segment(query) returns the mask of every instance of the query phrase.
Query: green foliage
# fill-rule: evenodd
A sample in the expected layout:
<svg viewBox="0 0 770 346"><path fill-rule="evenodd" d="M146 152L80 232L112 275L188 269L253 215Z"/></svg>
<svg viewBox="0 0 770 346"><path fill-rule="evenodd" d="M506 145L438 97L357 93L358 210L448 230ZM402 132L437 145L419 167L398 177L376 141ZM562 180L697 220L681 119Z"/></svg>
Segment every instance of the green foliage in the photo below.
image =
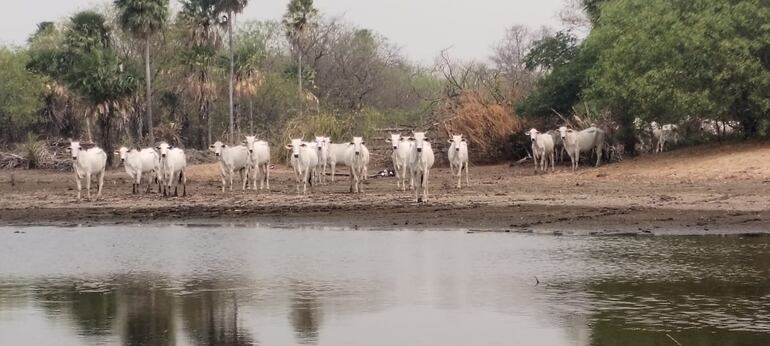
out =
<svg viewBox="0 0 770 346"><path fill-rule="evenodd" d="M714 0L666 1L618 0L602 5L601 18L586 42L587 47L598 51L597 62L590 72L590 84L585 93L588 98L614 113L640 117L646 120L681 122L689 116L741 121L747 134L756 133L770 113L770 99L767 92L770 88L770 73L762 55L770 44L770 6L763 0L718 1Z"/></svg>
<svg viewBox="0 0 770 346"><path fill-rule="evenodd" d="M287 6L287 11L283 18L282 22L287 29L287 36L297 38L308 26L312 24L312 19L318 14L318 10L313 6L313 0L291 0Z"/></svg>
<svg viewBox="0 0 770 346"><path fill-rule="evenodd" d="M583 88L587 86L587 73L594 63L595 59L595 53L592 48L582 45L576 48L575 58L564 63L555 65L550 73L537 82L537 90L517 106L517 113L526 116L554 116L554 111L565 115L572 112L572 107L579 102Z"/></svg>
<svg viewBox="0 0 770 346"><path fill-rule="evenodd" d="M0 79L3 83L0 83L0 133L18 139L18 131L28 128L41 120L37 112L42 107L43 79L29 72L26 68L29 58L25 52L12 50L7 48L0 48Z"/></svg>
<svg viewBox="0 0 770 346"><path fill-rule="evenodd" d="M167 21L169 9L168 10L169 0L115 0L114 4L118 11L118 20L119 24L123 30L130 33L138 38L146 40L161 29Z"/></svg>
<svg viewBox="0 0 770 346"><path fill-rule="evenodd" d="M532 47L525 57L524 61L527 68L531 70L537 69L546 70L550 70L558 66L561 66L574 60L578 52L577 38L568 32L559 31L553 36L548 36L534 42Z"/></svg>

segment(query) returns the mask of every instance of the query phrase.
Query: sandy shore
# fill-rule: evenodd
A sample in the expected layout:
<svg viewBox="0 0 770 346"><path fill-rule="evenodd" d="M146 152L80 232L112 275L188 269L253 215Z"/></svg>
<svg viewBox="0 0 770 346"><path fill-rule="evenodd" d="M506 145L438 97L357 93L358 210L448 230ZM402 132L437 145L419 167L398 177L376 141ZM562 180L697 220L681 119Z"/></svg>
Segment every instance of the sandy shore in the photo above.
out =
<svg viewBox="0 0 770 346"><path fill-rule="evenodd" d="M535 175L531 163L512 167L505 165L471 167L471 186L457 190L448 168L436 168L431 175L432 200L428 203L416 203L411 192L397 191L395 178L375 178L368 181L364 195L349 195L346 177L339 177L337 183L317 187L307 196L296 195L292 172L279 165L273 172L270 192L238 191L222 193L216 165L200 165L189 168L188 197L162 198L155 193L132 195L130 184L122 168L107 173L103 200L76 203L73 173L35 170L0 171L0 225L54 225L170 222L191 224L262 223L277 225L313 224L352 228L390 229L465 229L475 231L499 231L568 234L729 234L770 233L770 144L753 143L684 149L659 155L651 155L598 168L582 167L576 174L562 166L554 173ZM385 167L370 167L371 172Z"/></svg>

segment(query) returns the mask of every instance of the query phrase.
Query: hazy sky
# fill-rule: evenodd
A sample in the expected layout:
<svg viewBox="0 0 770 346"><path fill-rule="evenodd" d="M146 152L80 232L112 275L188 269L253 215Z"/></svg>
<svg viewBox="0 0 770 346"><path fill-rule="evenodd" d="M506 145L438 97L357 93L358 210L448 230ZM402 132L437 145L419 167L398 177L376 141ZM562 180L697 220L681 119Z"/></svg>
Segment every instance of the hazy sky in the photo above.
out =
<svg viewBox="0 0 770 346"><path fill-rule="evenodd" d="M564 0L479 0L471 1L449 0L315 0L315 6L326 16L343 16L345 20L358 26L371 29L383 35L402 48L404 53L413 60L425 63L431 63L442 49L452 47L452 55L465 59L487 59L494 43L501 39L505 28L515 24L523 24L536 30L545 25L558 28L557 11L563 7ZM37 22L64 19L76 11L110 4L111 0L8 0L0 17L0 44L23 44L25 40L35 29ZM239 21L254 19L278 19L284 13L288 0L251 0ZM179 0L170 0L174 4Z"/></svg>

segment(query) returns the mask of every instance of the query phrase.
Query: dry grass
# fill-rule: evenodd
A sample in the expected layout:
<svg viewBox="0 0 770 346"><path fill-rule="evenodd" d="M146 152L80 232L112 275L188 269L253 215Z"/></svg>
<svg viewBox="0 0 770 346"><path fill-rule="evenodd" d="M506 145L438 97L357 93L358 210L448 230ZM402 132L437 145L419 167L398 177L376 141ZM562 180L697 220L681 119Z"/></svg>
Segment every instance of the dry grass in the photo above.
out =
<svg viewBox="0 0 770 346"><path fill-rule="evenodd" d="M469 142L469 149L473 158L477 161L486 162L493 162L502 157L505 145L512 133L518 133L522 131L524 126L520 118L512 113L508 108L493 102L488 102L476 92L464 92L455 98L445 101L441 108L439 121L443 129L444 134L448 137L454 134L462 134ZM447 141L438 141L442 143Z"/></svg>

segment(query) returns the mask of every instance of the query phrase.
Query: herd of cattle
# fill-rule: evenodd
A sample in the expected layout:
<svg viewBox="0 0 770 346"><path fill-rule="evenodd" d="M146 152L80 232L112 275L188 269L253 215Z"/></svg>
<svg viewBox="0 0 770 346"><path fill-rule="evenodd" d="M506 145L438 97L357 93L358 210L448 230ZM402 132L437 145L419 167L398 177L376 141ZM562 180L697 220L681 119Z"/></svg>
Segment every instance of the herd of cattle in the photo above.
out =
<svg viewBox="0 0 770 346"><path fill-rule="evenodd" d="M350 193L363 193L363 181L367 179L370 154L362 137L354 137L350 143L332 143L330 138L321 136L310 142L294 138L285 148L291 152L289 161L295 176L297 193L307 194L307 185L326 184L327 168L330 168L331 182L335 181L337 165L344 165L350 167ZM132 182L132 193L139 193L143 176L147 178L147 193L153 184L157 182L159 191L164 196L178 196L181 184L182 196L186 196L186 174L187 160L183 150L162 142L154 148L132 149L123 146L113 154L118 156ZM247 136L241 145L230 146L218 141L209 147L218 159L223 193L228 186L232 190L236 173L240 175L243 189L256 189L259 180L259 190L269 189L270 165L270 144L253 136ZM414 132L409 138L394 133L387 141L393 146L392 159L398 187L405 191L407 187L407 177L418 201L428 201L429 172L436 160L430 141L423 132ZM91 178L98 179L97 199L101 198L108 155L99 147L84 149L79 141L71 141L67 150L71 155L77 183L77 200L81 199L82 183L84 179L87 197L91 201ZM457 176L457 186L461 188L462 174L464 168L467 186L469 179L468 167L469 158L467 141L460 135L455 135L449 141L451 145L448 155L453 174Z"/></svg>
<svg viewBox="0 0 770 346"><path fill-rule="evenodd" d="M307 185L325 184L329 167L332 184L335 180L337 164L350 167L350 193L363 193L363 181L367 179L370 154L362 137L354 137L350 143L333 143L329 137L318 136L312 143L295 138L285 148L291 152L289 160L295 175L297 193L307 194ZM186 195L186 157L183 150L162 142L154 148L134 149L121 147L116 153L132 181L132 192L138 194L143 175L147 177L149 191L153 182L157 182L159 191L165 196L178 196L179 184L182 189L182 196ZM557 129L542 133L535 129L528 131L536 171L546 172L549 167L554 171L557 156L563 161L564 151L569 156L573 170L577 170L581 154L596 154L596 166L600 164L607 145L605 131L596 127L591 127L578 131L563 126ZM258 181L260 190L269 188L271 154L269 143L247 135L241 145L230 146L218 141L208 147L218 158L223 192L228 187L232 191L236 172L240 175L243 191L247 188L256 190ZM434 164L435 158L431 143L424 132L414 132L408 138L395 133L385 141L392 145L392 162L397 182L397 187L405 191L408 183L418 201L427 201L430 170ZM72 156L77 185L77 200L81 199L81 180L85 179L87 198L91 200L91 180L94 175L98 180L97 199L101 197L107 158L107 154L98 147L83 149L78 141L72 141L68 150ZM449 141L448 157L452 174L457 178L457 187L462 188L462 174L465 169L466 186L469 184L469 160L468 143L462 135L454 135ZM662 152L668 143L676 143L679 139L678 126L673 124L659 125L654 122L647 125L652 136L651 151ZM702 123L701 131L720 133L720 123ZM728 127L723 124L721 132Z"/></svg>

